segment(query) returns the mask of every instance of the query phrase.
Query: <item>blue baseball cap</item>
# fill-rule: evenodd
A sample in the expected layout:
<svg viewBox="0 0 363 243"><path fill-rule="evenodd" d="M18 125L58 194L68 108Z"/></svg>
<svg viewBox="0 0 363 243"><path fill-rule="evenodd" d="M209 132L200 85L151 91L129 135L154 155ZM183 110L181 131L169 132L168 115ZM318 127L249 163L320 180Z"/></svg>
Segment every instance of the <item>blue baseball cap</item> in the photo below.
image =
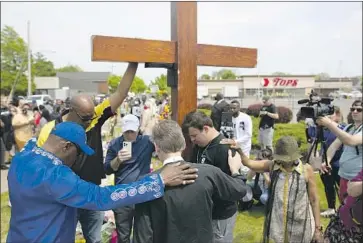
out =
<svg viewBox="0 0 363 243"><path fill-rule="evenodd" d="M53 130L52 130L51 134L64 139L65 140L73 143L77 145L86 155L90 155L94 154L94 150L87 145L87 140L86 133L83 127L78 124L74 122L62 122L58 124L57 124Z"/></svg>

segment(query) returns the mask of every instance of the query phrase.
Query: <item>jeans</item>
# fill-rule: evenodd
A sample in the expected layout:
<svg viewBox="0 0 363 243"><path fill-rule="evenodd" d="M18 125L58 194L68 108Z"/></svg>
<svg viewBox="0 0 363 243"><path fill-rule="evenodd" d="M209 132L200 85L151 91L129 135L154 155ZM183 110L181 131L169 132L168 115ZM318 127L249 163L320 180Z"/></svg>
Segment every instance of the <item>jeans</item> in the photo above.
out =
<svg viewBox="0 0 363 243"><path fill-rule="evenodd" d="M326 198L327 199L328 207L328 208L335 209L336 201L336 193L338 193L336 189L339 187L340 181L340 176L338 175L339 167L333 166L332 167L331 174L321 174L321 179L324 185Z"/></svg>
<svg viewBox="0 0 363 243"><path fill-rule="evenodd" d="M104 212L100 211L96 211L83 209L78 209L78 219L81 225L82 229L83 235L86 241L86 243L101 243L101 230L104 218Z"/></svg>
<svg viewBox="0 0 363 243"><path fill-rule="evenodd" d="M259 143L261 147L261 149L265 149L267 148L271 149L272 152L273 150L273 144L274 128L271 127L266 129L262 128L259 129Z"/></svg>
<svg viewBox="0 0 363 243"><path fill-rule="evenodd" d="M134 206L125 206L127 207L123 207L112 210L114 211L116 227L117 233L118 243L130 243L131 230L132 230L134 216L135 214L135 210Z"/></svg>
<svg viewBox="0 0 363 243"><path fill-rule="evenodd" d="M233 216L227 219L221 220L214 220L212 221L214 237L214 242L217 243L232 243L233 241L233 232L237 216L237 211Z"/></svg>

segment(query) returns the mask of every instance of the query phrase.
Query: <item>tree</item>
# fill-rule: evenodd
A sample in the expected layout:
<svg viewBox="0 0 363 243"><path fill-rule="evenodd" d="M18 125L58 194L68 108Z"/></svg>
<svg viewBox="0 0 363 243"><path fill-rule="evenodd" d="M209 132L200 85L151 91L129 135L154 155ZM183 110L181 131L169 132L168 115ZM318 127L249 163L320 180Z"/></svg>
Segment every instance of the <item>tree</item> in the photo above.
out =
<svg viewBox="0 0 363 243"><path fill-rule="evenodd" d="M212 77L208 74L202 74L199 79L204 80L210 80L211 78Z"/></svg>
<svg viewBox="0 0 363 243"><path fill-rule="evenodd" d="M18 75L17 83L15 87L14 93L20 95L26 95L28 87L28 80L25 71L28 63L27 58L27 45L25 42L11 26L5 26L1 31L1 94L9 94L14 83ZM32 81L32 90L34 90L36 85Z"/></svg>
<svg viewBox="0 0 363 243"><path fill-rule="evenodd" d="M43 77L47 77L56 76L56 71L52 62L48 60L40 53L36 53L34 59L33 58L32 70L32 74L33 72L34 76Z"/></svg>
<svg viewBox="0 0 363 243"><path fill-rule="evenodd" d="M227 69L221 69L220 71L216 72L215 72L212 74L213 78L218 79L236 79L236 75L233 70Z"/></svg>
<svg viewBox="0 0 363 243"><path fill-rule="evenodd" d="M135 77L131 86L130 91L134 93L142 93L147 89L147 85L145 84L144 80L136 76ZM108 78L108 84L110 92L111 93L115 92L122 78L122 76L114 75L110 75Z"/></svg>
<svg viewBox="0 0 363 243"><path fill-rule="evenodd" d="M75 65L69 65L56 69L57 72L81 72L83 71L79 66Z"/></svg>
<svg viewBox="0 0 363 243"><path fill-rule="evenodd" d="M315 80L325 80L330 78L330 75L326 73L320 73L316 75L315 76Z"/></svg>
<svg viewBox="0 0 363 243"><path fill-rule="evenodd" d="M145 84L144 80L136 76L135 77L131 86L130 91L134 93L142 93L147 89L147 85Z"/></svg>
<svg viewBox="0 0 363 243"><path fill-rule="evenodd" d="M167 86L167 76L165 74L161 74L161 75L155 78L156 79L149 84L152 85L157 85L159 89L159 90L163 91L167 90L168 92L170 89L171 88Z"/></svg>
<svg viewBox="0 0 363 243"><path fill-rule="evenodd" d="M110 93L112 93L116 90L121 79L121 76L115 75L110 75L108 78L108 85Z"/></svg>

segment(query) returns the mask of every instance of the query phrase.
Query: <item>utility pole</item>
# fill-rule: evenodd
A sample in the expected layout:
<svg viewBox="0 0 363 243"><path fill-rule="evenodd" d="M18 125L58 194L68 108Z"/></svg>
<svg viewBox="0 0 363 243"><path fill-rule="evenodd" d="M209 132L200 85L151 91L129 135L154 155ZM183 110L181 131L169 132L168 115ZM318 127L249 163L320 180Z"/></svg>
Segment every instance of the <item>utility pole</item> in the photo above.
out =
<svg viewBox="0 0 363 243"><path fill-rule="evenodd" d="M28 48L28 90L27 95L29 96L32 94L31 85L32 87L31 82L31 75L32 77L31 68L31 55L30 38L30 21L28 21L27 26Z"/></svg>
<svg viewBox="0 0 363 243"><path fill-rule="evenodd" d="M341 82L342 78L342 60L339 60L339 87L340 85L339 89L341 92L342 88L342 80Z"/></svg>

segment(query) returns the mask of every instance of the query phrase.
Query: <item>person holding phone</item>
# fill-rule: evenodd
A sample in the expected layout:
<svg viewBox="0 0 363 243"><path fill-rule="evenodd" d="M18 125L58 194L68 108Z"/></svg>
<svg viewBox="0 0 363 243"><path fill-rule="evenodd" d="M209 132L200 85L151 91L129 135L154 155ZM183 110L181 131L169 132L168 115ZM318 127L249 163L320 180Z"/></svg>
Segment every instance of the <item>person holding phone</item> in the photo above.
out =
<svg viewBox="0 0 363 243"><path fill-rule="evenodd" d="M155 150L153 143L151 141L149 136L145 135L139 135L140 122L137 116L130 114L123 116L121 123L122 123L122 136L115 139L110 142L105 159L104 168L107 175L115 174L115 185L135 182L150 172L150 166L152 155ZM134 205L115 209L114 210L118 239L118 242L126 243L130 243L131 230L133 226L134 210Z"/></svg>

